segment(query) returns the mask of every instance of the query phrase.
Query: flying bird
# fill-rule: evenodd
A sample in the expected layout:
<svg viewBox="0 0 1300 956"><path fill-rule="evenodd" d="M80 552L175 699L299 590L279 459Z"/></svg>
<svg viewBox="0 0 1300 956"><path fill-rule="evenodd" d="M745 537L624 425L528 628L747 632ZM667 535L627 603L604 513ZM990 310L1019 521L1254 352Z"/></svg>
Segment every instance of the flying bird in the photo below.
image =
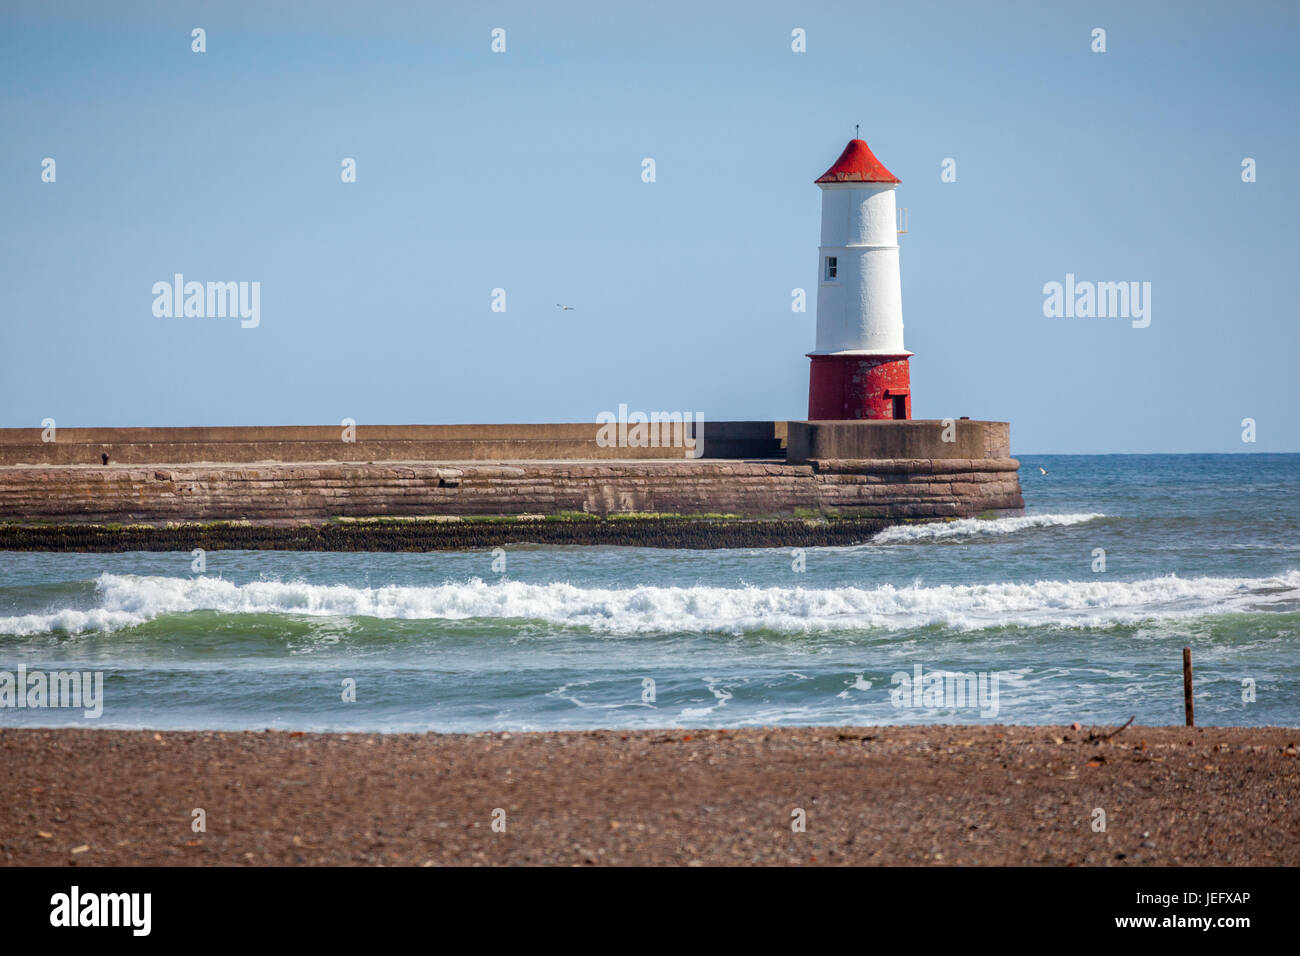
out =
<svg viewBox="0 0 1300 956"><path fill-rule="evenodd" d="M565 311L572 311L576 307L563 305L557 303L556 307L561 309Z"/></svg>
<svg viewBox="0 0 1300 956"><path fill-rule="evenodd" d="M1042 474L1045 475L1048 473L1042 466L1039 466L1039 469Z"/></svg>

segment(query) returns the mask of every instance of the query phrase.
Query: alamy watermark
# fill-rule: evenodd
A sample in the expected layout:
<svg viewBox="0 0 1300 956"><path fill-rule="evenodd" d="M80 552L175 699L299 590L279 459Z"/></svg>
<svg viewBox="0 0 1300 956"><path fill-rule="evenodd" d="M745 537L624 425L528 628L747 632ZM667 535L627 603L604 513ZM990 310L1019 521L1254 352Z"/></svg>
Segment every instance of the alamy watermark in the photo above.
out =
<svg viewBox="0 0 1300 956"><path fill-rule="evenodd" d="M1107 282L1077 281L1074 273L1067 273L1064 282L1049 281L1043 285L1043 316L1051 318L1129 318L1133 328L1147 328L1151 321L1151 282Z"/></svg>
<svg viewBox="0 0 1300 956"><path fill-rule="evenodd" d="M702 412L629 412L627 404L619 404L618 413L603 411L596 416L596 423L602 426L597 433L597 447L621 447L642 448L675 447L684 449L684 458L699 458L703 455L704 445L703 434L704 416Z"/></svg>
<svg viewBox="0 0 1300 956"><path fill-rule="evenodd" d="M0 671L0 707L25 708L82 708L84 718L98 719L103 714L103 672L58 671L54 672L28 671L25 665L19 665L16 672Z"/></svg>
<svg viewBox="0 0 1300 956"><path fill-rule="evenodd" d="M894 689L890 691L891 701L895 708L952 709L977 708L981 717L990 718L997 717L999 710L999 679L1015 680L1015 675L1004 672L954 672L939 670L924 671L922 664L916 663L912 674L900 671L890 676Z"/></svg>
<svg viewBox="0 0 1300 956"><path fill-rule="evenodd" d="M213 318L240 317L242 328L256 328L260 323L260 281L210 282L185 281L183 274L175 273L171 282L160 281L153 284L151 292L154 297L152 312L158 318Z"/></svg>
<svg viewBox="0 0 1300 956"><path fill-rule="evenodd" d="M51 910L49 921L51 926L65 928L88 927L116 927L129 928L136 937L148 936L151 931L151 892L98 893L81 891L78 885L72 885L68 893L57 893L50 897Z"/></svg>

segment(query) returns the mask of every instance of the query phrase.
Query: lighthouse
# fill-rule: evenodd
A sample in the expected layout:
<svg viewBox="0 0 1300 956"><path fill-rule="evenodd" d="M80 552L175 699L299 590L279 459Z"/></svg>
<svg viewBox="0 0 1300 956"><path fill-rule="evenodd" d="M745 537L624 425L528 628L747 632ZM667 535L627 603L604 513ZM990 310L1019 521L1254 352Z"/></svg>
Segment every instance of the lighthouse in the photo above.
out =
<svg viewBox="0 0 1300 956"><path fill-rule="evenodd" d="M815 350L807 355L811 359L808 420L910 419L911 403L908 360L913 353L904 349L897 218L894 192L900 181L874 155L864 140L853 138L833 165L815 181L822 191L821 228Z"/></svg>

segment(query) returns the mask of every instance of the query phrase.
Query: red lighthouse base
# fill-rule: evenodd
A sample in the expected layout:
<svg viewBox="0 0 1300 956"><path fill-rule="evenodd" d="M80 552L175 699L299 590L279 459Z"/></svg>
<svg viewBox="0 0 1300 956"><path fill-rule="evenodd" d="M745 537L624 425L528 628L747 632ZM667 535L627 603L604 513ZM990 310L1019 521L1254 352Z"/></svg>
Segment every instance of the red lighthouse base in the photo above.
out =
<svg viewBox="0 0 1300 956"><path fill-rule="evenodd" d="M809 356L811 364L808 420L906 420L911 418L909 354L885 355L814 355Z"/></svg>

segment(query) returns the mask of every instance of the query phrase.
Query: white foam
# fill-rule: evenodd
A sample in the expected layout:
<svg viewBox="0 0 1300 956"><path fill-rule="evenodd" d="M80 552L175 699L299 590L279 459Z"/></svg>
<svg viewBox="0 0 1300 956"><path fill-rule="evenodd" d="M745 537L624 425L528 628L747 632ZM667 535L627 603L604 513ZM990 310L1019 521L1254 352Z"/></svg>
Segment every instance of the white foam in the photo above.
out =
<svg viewBox="0 0 1300 956"><path fill-rule="evenodd" d="M683 708L679 715L680 719L692 720L706 717L725 705L734 696L731 692L719 686L719 682L716 678L706 677L704 680L707 688L715 698L715 702L712 706L698 707L689 707Z"/></svg>
<svg viewBox="0 0 1300 956"><path fill-rule="evenodd" d="M966 518L951 521L920 524L896 525L883 530L871 539L871 544L888 544L1010 534L1033 528L1070 526L1104 518L1105 514L1095 513L1029 515L989 519Z"/></svg>
<svg viewBox="0 0 1300 956"><path fill-rule="evenodd" d="M865 673L858 673L852 682L846 682L849 688L836 695L839 699L848 699L852 696L849 691L854 690L866 691L872 689L872 682L865 680Z"/></svg>
<svg viewBox="0 0 1300 956"><path fill-rule="evenodd" d="M1179 577L1172 575L1135 581L1090 580L958 585L814 588L794 587L638 587L618 589L580 587L564 583L485 582L479 579L424 587L389 586L373 588L272 581L238 584L218 578L147 577L105 574L96 581L102 605L90 610L67 609L0 619L0 634L23 635L59 631L113 630L139 625L162 615L207 610L228 614L285 614L320 617L432 620L523 620L592 628L599 633L694 632L744 633L759 630L794 632L913 628L935 623L969 630L1002 625L1103 626L1232 611L1281 599L1284 591L1292 601L1300 597L1300 570L1266 578Z"/></svg>
<svg viewBox="0 0 1300 956"><path fill-rule="evenodd" d="M104 609L79 610L75 609L62 609L50 613L0 617L0 634L22 636L59 631L74 633L90 631L111 631L133 627L145 623L156 615Z"/></svg>

